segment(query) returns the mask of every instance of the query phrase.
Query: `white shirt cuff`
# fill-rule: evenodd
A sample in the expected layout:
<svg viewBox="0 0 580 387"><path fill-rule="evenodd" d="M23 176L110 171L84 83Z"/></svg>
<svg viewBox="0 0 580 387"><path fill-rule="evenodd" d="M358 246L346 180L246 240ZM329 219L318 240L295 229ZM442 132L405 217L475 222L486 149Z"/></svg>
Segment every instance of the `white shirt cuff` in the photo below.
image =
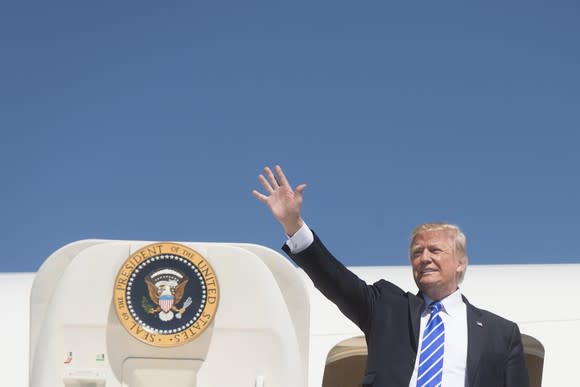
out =
<svg viewBox="0 0 580 387"><path fill-rule="evenodd" d="M291 237L286 241L286 245L289 247L290 251L294 254L302 252L312 244L314 240L314 237L312 232L306 224L305 222L302 227Z"/></svg>

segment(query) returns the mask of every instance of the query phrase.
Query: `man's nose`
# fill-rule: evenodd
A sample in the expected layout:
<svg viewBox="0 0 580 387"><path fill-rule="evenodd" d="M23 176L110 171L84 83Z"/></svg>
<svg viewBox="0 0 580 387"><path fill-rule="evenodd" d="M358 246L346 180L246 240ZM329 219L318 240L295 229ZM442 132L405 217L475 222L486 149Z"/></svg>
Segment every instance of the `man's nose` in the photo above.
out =
<svg viewBox="0 0 580 387"><path fill-rule="evenodd" d="M424 249L421 255L421 261L424 262L430 262L432 259L430 251L428 249Z"/></svg>

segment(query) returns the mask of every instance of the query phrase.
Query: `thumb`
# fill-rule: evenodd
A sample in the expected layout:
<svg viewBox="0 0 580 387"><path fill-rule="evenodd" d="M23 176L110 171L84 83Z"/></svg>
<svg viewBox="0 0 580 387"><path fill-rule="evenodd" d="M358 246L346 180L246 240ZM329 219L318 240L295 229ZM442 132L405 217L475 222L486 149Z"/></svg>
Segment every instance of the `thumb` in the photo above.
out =
<svg viewBox="0 0 580 387"><path fill-rule="evenodd" d="M295 193L294 191L295 196L298 200L302 200L303 193L307 186L306 184L299 184L295 189Z"/></svg>

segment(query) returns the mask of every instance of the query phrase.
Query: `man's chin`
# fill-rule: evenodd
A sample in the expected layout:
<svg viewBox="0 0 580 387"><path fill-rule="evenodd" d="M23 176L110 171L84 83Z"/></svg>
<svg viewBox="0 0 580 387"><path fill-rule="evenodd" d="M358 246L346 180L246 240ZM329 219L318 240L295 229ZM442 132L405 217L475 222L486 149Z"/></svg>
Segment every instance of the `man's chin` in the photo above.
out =
<svg viewBox="0 0 580 387"><path fill-rule="evenodd" d="M419 283L426 283L426 284L438 282L439 280L439 276L434 272L429 272L431 273L426 273L421 276L419 280Z"/></svg>
<svg viewBox="0 0 580 387"><path fill-rule="evenodd" d="M425 293L427 289L428 290L437 287L437 284L440 282L435 278L436 277L431 275L429 276L423 276L418 282L418 286L421 291Z"/></svg>

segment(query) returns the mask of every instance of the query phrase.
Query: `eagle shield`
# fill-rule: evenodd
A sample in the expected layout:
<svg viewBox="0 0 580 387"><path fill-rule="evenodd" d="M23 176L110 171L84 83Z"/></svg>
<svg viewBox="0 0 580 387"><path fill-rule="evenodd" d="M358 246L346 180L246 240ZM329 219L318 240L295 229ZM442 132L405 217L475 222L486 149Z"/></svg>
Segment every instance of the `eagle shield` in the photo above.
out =
<svg viewBox="0 0 580 387"><path fill-rule="evenodd" d="M182 272L171 268L164 268L153 271L144 279L147 286L150 300L158 307L151 308L147 313L158 313L159 320L166 321L171 321L174 317L180 318L184 310L188 307L191 302L188 298L181 308L177 307L181 300L184 294L185 288L189 280Z"/></svg>

